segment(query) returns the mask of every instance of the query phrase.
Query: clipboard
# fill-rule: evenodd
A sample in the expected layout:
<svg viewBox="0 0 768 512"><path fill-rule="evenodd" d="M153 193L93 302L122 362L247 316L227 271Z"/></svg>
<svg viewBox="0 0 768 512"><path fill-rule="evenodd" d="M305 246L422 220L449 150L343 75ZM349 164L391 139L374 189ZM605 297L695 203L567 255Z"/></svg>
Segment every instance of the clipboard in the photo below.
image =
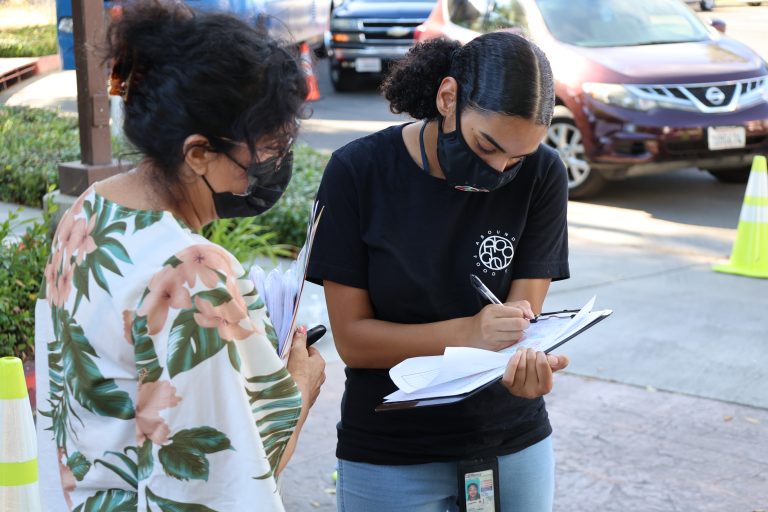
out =
<svg viewBox="0 0 768 512"><path fill-rule="evenodd" d="M384 402L375 407L375 412L381 412L403 410L426 407L430 407L448 405L460 402L477 394L495 384L501 381L501 376L466 393L456 395L440 397L433 397L413 400L390 402ZM604 310L603 314L599 316L574 333L546 349L543 353L549 353L600 322L612 314L613 310ZM562 310L562 311L543 313L536 317L536 321L544 321L548 318L569 315L573 316L580 310Z"/></svg>

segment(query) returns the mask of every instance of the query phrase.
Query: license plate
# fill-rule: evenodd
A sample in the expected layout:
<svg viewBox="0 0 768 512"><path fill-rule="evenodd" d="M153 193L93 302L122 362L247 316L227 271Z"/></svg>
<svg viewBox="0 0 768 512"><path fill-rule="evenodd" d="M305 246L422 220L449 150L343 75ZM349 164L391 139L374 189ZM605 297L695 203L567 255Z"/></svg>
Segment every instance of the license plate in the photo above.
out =
<svg viewBox="0 0 768 512"><path fill-rule="evenodd" d="M708 148L711 150L719 150L739 148L745 147L746 143L746 132L744 127L709 127L707 131L708 139Z"/></svg>
<svg viewBox="0 0 768 512"><path fill-rule="evenodd" d="M382 68L382 63L380 58L357 58L355 61L355 68L357 72L381 72Z"/></svg>

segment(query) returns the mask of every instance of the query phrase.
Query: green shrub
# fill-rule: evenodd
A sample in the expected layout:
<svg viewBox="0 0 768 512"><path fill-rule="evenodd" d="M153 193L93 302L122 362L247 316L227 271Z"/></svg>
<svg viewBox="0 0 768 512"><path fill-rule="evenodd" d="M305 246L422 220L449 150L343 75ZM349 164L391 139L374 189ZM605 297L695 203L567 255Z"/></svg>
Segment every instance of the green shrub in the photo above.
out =
<svg viewBox="0 0 768 512"><path fill-rule="evenodd" d="M58 52L56 26L54 25L45 25L43 26L34 26L0 30L0 57L35 57L55 54Z"/></svg>
<svg viewBox="0 0 768 512"><path fill-rule="evenodd" d="M76 117L65 117L48 110L23 107L1 107L0 112L0 139L3 143L0 147L0 201L38 207L42 206L42 198L50 186L58 183L57 165L61 162L79 160L80 156L77 121Z"/></svg>
<svg viewBox="0 0 768 512"><path fill-rule="evenodd" d="M66 116L51 110L25 107L0 107L0 138L3 142L0 146L0 201L39 208L42 204L42 199L50 187L58 185L58 163L80 160L79 134L77 116ZM119 157L131 149L121 139L114 139L112 145L114 154Z"/></svg>
<svg viewBox="0 0 768 512"><path fill-rule="evenodd" d="M10 212L9 217L0 223L0 357L12 355L28 360L34 354L34 319L35 305L45 266L50 250L50 221L55 207L52 203L41 221L21 221L16 212ZM26 225L26 231L20 238L12 234L22 225Z"/></svg>

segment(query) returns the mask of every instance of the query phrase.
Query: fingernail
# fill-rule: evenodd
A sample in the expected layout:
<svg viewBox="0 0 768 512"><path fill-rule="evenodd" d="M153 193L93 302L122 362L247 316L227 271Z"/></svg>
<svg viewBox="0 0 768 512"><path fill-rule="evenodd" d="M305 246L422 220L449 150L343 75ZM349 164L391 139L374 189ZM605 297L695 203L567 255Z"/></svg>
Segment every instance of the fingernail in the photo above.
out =
<svg viewBox="0 0 768 512"><path fill-rule="evenodd" d="M548 355L548 361L550 365L550 366L554 366L558 364L558 360L559 361L557 357L552 355Z"/></svg>
<svg viewBox="0 0 768 512"><path fill-rule="evenodd" d="M298 329L298 331L300 334L305 335L307 334L307 330L306 326L300 326Z"/></svg>

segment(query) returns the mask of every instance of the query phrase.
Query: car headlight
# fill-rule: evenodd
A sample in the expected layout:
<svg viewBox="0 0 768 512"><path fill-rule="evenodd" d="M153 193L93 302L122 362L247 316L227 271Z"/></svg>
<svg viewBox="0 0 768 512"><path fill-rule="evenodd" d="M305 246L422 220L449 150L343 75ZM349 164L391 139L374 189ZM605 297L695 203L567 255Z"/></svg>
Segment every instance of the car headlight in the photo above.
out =
<svg viewBox="0 0 768 512"><path fill-rule="evenodd" d="M643 111L651 110L659 106L656 101L639 97L620 84L600 83L584 83L582 86L583 92L599 102L617 106L624 108Z"/></svg>
<svg viewBox="0 0 768 512"><path fill-rule="evenodd" d="M331 21L331 30L340 31L360 31L360 19L333 18Z"/></svg>

